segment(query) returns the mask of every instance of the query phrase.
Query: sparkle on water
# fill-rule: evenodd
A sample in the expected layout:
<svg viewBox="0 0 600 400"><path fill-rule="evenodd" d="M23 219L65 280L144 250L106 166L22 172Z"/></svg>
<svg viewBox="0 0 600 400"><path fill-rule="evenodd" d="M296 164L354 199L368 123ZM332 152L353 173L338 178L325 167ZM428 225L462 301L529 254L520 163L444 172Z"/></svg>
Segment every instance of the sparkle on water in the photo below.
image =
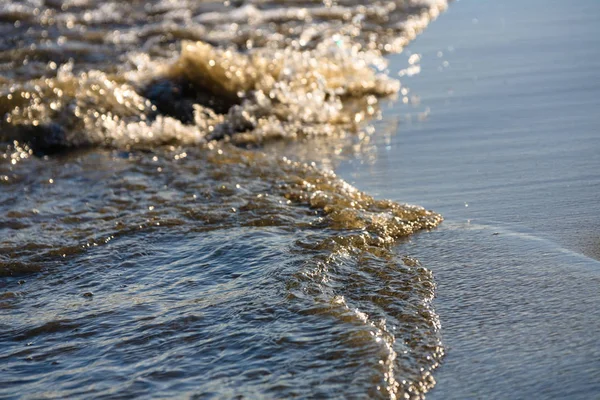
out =
<svg viewBox="0 0 600 400"><path fill-rule="evenodd" d="M324 137L338 152L349 135L366 143L371 130L364 122L379 115L379 98L409 91L389 75L384 54L399 51L447 5L441 0L396 0L364 5L354 0L334 2L293 1L285 6L276 1L221 2L156 0L143 2L6 0L0 7L0 141L3 145L0 161L0 345L0 396L97 397L125 396L276 397L294 396L420 398L435 384L432 374L443 354L438 318L431 306L435 285L431 272L411 258L397 259L390 249L399 239L441 223L442 216L422 208L371 198L319 165L305 162L311 142L291 158L261 147L274 140ZM412 56L408 70L417 71L418 55Z"/></svg>

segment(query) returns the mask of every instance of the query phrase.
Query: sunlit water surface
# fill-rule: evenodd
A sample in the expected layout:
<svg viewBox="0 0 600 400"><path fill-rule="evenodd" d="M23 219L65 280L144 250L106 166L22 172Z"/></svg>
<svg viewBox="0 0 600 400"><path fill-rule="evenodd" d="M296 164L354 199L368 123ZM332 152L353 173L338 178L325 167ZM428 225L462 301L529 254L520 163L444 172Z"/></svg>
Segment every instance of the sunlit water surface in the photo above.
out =
<svg viewBox="0 0 600 400"><path fill-rule="evenodd" d="M389 74L386 55L400 51L448 6L444 0L385 1L364 5L360 2L266 1L58 1L19 0L0 2L0 398L280 398L303 397L340 398L421 398L436 384L432 374L443 356L439 319L431 304L436 290L431 271L411 257L399 257L391 251L397 241L418 231L435 228L443 217L420 207L376 199L341 180L330 169L338 147L357 153L375 132L369 122L379 117L381 100L400 91L400 82ZM266 150L268 143L300 143L295 154ZM318 137L331 145L315 159L309 143Z"/></svg>
<svg viewBox="0 0 600 400"><path fill-rule="evenodd" d="M105 398L133 397L262 398L314 397L333 398L513 398L594 398L600 390L598 237L598 71L598 5L594 2L478 2L459 1L402 54L381 56L399 51L446 6L444 1L382 2L367 7L347 0L334 5L299 1L281 8L275 1L223 4L203 1L94 4L90 2L6 2L3 6L1 129L4 159L0 167L0 328L0 397ZM371 196L422 205L443 214L447 220L433 231L413 232L439 225L440 215ZM365 194L326 170L333 169ZM395 103L381 99L397 92Z"/></svg>

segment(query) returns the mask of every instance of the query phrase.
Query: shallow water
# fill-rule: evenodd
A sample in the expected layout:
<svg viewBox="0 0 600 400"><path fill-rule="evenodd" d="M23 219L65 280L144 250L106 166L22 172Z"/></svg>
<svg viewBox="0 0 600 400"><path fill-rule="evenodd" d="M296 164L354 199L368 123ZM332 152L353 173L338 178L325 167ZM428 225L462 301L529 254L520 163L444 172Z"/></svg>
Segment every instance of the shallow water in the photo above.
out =
<svg viewBox="0 0 600 400"><path fill-rule="evenodd" d="M600 315L597 305L600 301L600 223L599 212L600 186L600 119L596 110L600 105L600 33L597 21L600 10L596 1L584 1L568 3L556 1L500 2L460 1L454 5L406 50L421 55L421 73L401 80L421 102L415 108L397 104L384 108L382 135L374 136L367 156L355 156L337 168L340 175L376 196L419 202L442 213L446 220L437 230L419 235L397 247L397 253L413 255L433 271L438 287L434 304L439 314L446 354L435 376L438 383L427 398L440 399L487 398L597 399L600 393ZM392 57L392 65L407 58L409 54Z"/></svg>
<svg viewBox="0 0 600 400"><path fill-rule="evenodd" d="M411 262L394 258L388 249L396 238L439 223L440 217L423 209L374 200L334 177L310 166L229 147L209 146L182 153L124 153L95 150L56 158L28 160L27 168L3 195L3 204L12 205L5 218L2 270L3 395L45 392L50 383L56 397L83 395L114 396L195 394L220 396L251 395L293 396L308 392L325 395L365 392L372 396L392 396L398 390L418 392L428 389L428 371L441 355L437 319L430 306L434 285L429 271ZM403 377L407 383L396 382L396 377Z"/></svg>
<svg viewBox="0 0 600 400"><path fill-rule="evenodd" d="M423 208L376 199L346 183L328 169L339 147L358 152L374 133L370 121L378 117L380 100L401 90L400 82L389 75L385 54L399 51L447 6L444 1L389 1L366 6L353 2L240 2L180 1L117 2L28 0L0 3L0 100L2 156L0 160L0 397L99 398L159 397L250 398L325 397L420 398L436 384L431 374L444 354L438 317L431 304L436 288L431 272L411 257L397 257L391 249L398 240L441 223L441 215ZM329 146L316 161L309 143L312 138L321 137ZM261 146L277 140L305 149L291 153Z"/></svg>

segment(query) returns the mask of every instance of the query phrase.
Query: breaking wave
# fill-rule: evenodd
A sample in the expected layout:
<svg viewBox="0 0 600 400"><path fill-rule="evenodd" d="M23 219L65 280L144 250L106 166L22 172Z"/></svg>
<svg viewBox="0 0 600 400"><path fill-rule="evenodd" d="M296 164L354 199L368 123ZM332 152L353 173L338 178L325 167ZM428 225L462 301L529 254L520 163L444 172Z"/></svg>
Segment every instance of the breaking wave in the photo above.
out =
<svg viewBox="0 0 600 400"><path fill-rule="evenodd" d="M443 217L425 209L370 197L309 160L288 158L261 151L269 142L319 136L333 141L347 133L361 132L369 120L379 115L379 100L397 94L402 83L390 77L385 54L400 51L448 4L441 0L376 1L364 6L355 0L325 1L168 1L24 0L0 4L0 188L0 230L5 238L0 247L0 302L4 369L0 395L40 394L40 382L51 382L56 397L182 395L229 397L237 395L288 397L314 392L327 397L421 398L434 385L432 373L443 355L438 318L431 305L435 288L432 273L411 258L398 259L392 248L398 239L438 225ZM118 371L132 380L109 374L94 382L89 358L97 358L105 371ZM91 308L62 299L81 292ZM155 340L175 357L167 359L148 344ZM26 367L36 360L55 360L53 366ZM167 267L154 265L157 254L164 251ZM266 308L274 314L258 325ZM236 372L240 363L256 373ZM178 288L160 280L167 273ZM154 243L155 252L141 245L146 241ZM255 331L256 343L244 335ZM188 367L180 369L174 354ZM202 277L209 265L213 275ZM23 351L22 341L34 344ZM56 342L73 344L67 350Z"/></svg>

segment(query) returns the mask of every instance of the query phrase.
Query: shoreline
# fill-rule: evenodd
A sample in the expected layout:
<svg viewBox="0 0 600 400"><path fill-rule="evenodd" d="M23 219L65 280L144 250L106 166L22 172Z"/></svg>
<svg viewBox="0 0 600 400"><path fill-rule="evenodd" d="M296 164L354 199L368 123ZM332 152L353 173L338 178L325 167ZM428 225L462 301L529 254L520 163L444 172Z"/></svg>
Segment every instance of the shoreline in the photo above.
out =
<svg viewBox="0 0 600 400"><path fill-rule="evenodd" d="M456 2L407 48L407 53L391 57L391 67L400 68L412 52L420 55L421 73L401 80L420 103L414 106L392 103L376 127L386 131L375 135L371 156L358 156L342 162L337 169L339 176L374 196L419 204L444 215L444 224L430 232L423 232L397 246L398 256L413 256L433 272L438 287L434 307L441 319L443 343L447 350L441 365L433 374L438 383L426 397L431 399L510 398L590 398L600 393L600 339L593 333L600 331L600 312L596 311L600 298L600 222L596 198L600 188L600 140L597 136L600 77L595 66L600 66L600 57L587 51L598 47L600 34L592 19L600 10L591 0L575 6L554 2L547 7L540 1L494 4L464 1ZM558 36L555 25L571 10L569 27L574 37ZM562 48L568 48L574 63L563 57Z"/></svg>

